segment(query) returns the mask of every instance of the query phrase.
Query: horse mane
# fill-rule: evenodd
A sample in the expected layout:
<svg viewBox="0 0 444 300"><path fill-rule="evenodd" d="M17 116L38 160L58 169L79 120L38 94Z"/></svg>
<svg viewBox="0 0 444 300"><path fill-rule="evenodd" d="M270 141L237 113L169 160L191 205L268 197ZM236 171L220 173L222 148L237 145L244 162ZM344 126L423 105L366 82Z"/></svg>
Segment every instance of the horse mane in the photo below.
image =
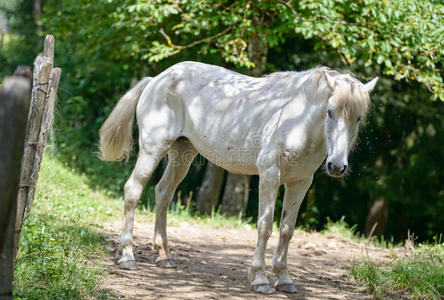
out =
<svg viewBox="0 0 444 300"><path fill-rule="evenodd" d="M319 95L326 91L328 91L327 99L330 99L331 104L335 107L338 113L343 115L347 121L355 121L359 119L365 119L368 114L370 102L369 94L363 89L363 84L350 73L343 74L337 71L324 66L320 66L306 72L311 72L312 82L318 96ZM333 91L332 92L327 81L327 75L333 78L335 83Z"/></svg>
<svg viewBox="0 0 444 300"><path fill-rule="evenodd" d="M297 89L305 93L306 96L313 101L327 101L330 99L332 105L334 105L337 111L341 114L349 121L355 121L360 118L365 119L368 114L370 99L368 94L363 88L363 84L350 73L344 74L324 66L319 66L309 70L298 72L286 71L288 72L275 72L265 76L269 80L271 89L276 90L291 88L293 90ZM327 82L327 75L334 79L335 84L333 92Z"/></svg>

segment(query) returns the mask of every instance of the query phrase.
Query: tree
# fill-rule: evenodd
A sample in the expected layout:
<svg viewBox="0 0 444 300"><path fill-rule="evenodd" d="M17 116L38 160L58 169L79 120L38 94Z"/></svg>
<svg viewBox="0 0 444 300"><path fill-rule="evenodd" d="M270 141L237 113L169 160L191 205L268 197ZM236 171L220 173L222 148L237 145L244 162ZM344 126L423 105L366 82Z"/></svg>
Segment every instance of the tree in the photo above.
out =
<svg viewBox="0 0 444 300"><path fill-rule="evenodd" d="M204 177L200 186L196 201L196 209L202 212L209 214L216 209L218 204L224 180L224 170L216 165L210 162L208 162Z"/></svg>
<svg viewBox="0 0 444 300"><path fill-rule="evenodd" d="M374 63L381 65L384 73L398 80L414 80L424 84L436 97L444 100L444 86L440 71L444 50L442 36L443 15L437 12L442 11L443 4L432 0L424 1L393 0L389 1L366 0L362 1L340 0L264 1L189 1L184 2L147 0L135 2L128 1L121 5L120 13L114 13L118 21L117 26L128 29L142 28L144 35L129 38L134 47L134 51L140 53L142 58L151 61L159 61L191 48L202 54L217 53L227 61L248 68L254 67L254 63L248 57L247 50L249 37L259 32L263 37L263 41L271 48L283 42L290 36L300 35L307 39L315 37L319 38L316 48L332 47L339 53L344 63L348 65L361 58L368 66ZM254 16L256 11L264 11L269 22L254 22ZM142 47L148 43L147 38L152 41L150 47Z"/></svg>

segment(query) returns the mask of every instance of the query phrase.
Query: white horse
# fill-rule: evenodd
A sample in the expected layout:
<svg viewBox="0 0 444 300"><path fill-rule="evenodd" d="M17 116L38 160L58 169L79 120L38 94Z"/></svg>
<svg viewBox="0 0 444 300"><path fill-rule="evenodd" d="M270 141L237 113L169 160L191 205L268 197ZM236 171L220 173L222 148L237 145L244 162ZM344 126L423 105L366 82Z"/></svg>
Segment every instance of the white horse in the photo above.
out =
<svg viewBox="0 0 444 300"><path fill-rule="evenodd" d="M272 260L272 269L278 278L274 286L277 290L294 293L296 289L287 271L287 255L289 243L293 233L300 204L312 182L313 174L326 158L326 170L329 175L339 177L345 175L348 164L348 155L358 133L359 125L368 112L370 91L374 88L378 78L364 84L347 74L341 74L324 66L301 72L277 72L259 79L239 74L221 67L194 62L181 62L169 68L154 78L145 78L123 96L100 130L101 160L112 161L126 159L132 147L132 123L136 112L139 131L139 153L136 165L125 187L124 225L121 237L122 255L118 262L121 268L136 269L136 264L132 249L134 213L143 188L164 155L168 152L169 160L167 168L156 188L156 212L154 246L159 255L156 263L161 267L176 267L167 246L166 221L167 208L178 185L186 174L194 157L199 153L212 162L233 173L253 175L258 174L260 179L259 188L258 239L248 276L251 287L254 291L268 294L274 291L265 273L264 256L268 239L271 235L276 197L279 186L284 184L286 189L284 199L278 244Z"/></svg>

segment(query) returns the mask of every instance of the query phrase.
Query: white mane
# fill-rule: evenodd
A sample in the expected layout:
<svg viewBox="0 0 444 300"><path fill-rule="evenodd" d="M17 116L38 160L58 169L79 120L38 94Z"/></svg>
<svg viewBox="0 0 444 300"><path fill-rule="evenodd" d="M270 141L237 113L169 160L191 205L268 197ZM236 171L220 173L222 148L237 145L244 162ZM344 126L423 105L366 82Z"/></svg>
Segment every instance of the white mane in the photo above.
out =
<svg viewBox="0 0 444 300"><path fill-rule="evenodd" d="M276 72L265 76L271 80L270 85L276 89L273 90L279 90L278 87L282 88L288 86L303 88L302 89L308 97L314 101L319 100L326 100L330 98L331 104L334 105L347 120L355 120L359 118L363 119L367 116L370 102L369 94L363 88L363 84L357 79L350 74L342 74L325 66L320 66L309 70L300 72ZM328 84L326 74L335 79L335 84L332 91Z"/></svg>

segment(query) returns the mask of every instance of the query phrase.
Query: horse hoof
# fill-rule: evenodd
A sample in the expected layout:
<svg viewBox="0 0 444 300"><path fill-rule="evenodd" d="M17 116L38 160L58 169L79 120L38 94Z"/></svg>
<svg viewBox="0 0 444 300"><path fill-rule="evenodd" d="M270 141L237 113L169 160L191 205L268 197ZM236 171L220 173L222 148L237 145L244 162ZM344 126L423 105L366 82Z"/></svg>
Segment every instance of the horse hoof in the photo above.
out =
<svg viewBox="0 0 444 300"><path fill-rule="evenodd" d="M176 265L173 259L163 259L165 260L161 260L157 261L157 266L163 268L176 268Z"/></svg>
<svg viewBox="0 0 444 300"><path fill-rule="evenodd" d="M265 294L270 294L274 293L274 289L270 286L272 285L265 283L267 284L261 284L253 285L251 286L253 291L258 293Z"/></svg>
<svg viewBox="0 0 444 300"><path fill-rule="evenodd" d="M297 293L297 291L296 287L292 284L280 284L282 285L277 285L276 288L279 291L287 293Z"/></svg>
<svg viewBox="0 0 444 300"><path fill-rule="evenodd" d="M136 262L133 260L129 261L127 261L125 262L119 263L119 268L127 270L134 270L138 269Z"/></svg>

